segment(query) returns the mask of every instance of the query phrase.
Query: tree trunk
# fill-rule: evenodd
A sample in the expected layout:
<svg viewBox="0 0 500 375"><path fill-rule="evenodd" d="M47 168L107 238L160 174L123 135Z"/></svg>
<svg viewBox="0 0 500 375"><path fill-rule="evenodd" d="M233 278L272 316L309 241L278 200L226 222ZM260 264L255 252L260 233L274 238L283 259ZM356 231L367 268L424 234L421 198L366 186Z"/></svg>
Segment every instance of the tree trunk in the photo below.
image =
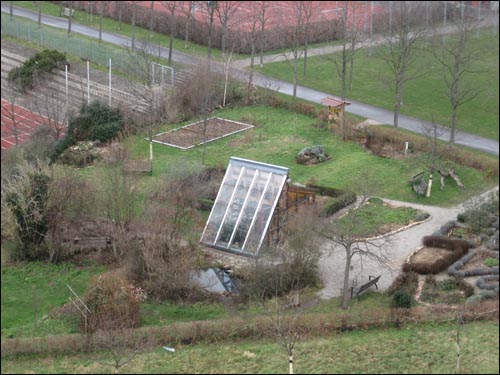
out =
<svg viewBox="0 0 500 375"><path fill-rule="evenodd" d="M347 255L346 259L345 270L344 279L343 290L343 294L342 309L345 309L344 310L348 308L348 304L350 299L349 280L350 267L352 258L351 257L351 252L350 245L346 250L346 255Z"/></svg>
<svg viewBox="0 0 500 375"><path fill-rule="evenodd" d="M249 104L252 90L254 72L255 54L255 44L252 37L251 48L250 68L249 75L248 87L247 100L247 104Z"/></svg>
<svg viewBox="0 0 500 375"><path fill-rule="evenodd" d="M298 60L297 56L294 57L293 74L293 101L297 100L296 99L297 94L298 76L297 78L298 72Z"/></svg>
<svg viewBox="0 0 500 375"><path fill-rule="evenodd" d="M42 9L42 5L40 1L38 3L38 27L41 27Z"/></svg>
<svg viewBox="0 0 500 375"><path fill-rule="evenodd" d="M394 111L394 127L398 129L398 123L400 107L402 102L403 90L403 85L401 81L396 82L396 97Z"/></svg>
<svg viewBox="0 0 500 375"><path fill-rule="evenodd" d="M307 46L308 48L307 37L306 39L304 49L304 59L303 74L304 78L306 78L307 62Z"/></svg>
<svg viewBox="0 0 500 375"><path fill-rule="evenodd" d="M122 28L122 8L121 1L115 1L115 3L118 8L118 13L119 29L121 32Z"/></svg>
<svg viewBox="0 0 500 375"><path fill-rule="evenodd" d="M12 22L13 18L13 1L10 1L9 4L9 9L10 19Z"/></svg>
<svg viewBox="0 0 500 375"><path fill-rule="evenodd" d="M135 1L132 1L132 21L131 19L132 25L132 50L135 50Z"/></svg>
<svg viewBox="0 0 500 375"><path fill-rule="evenodd" d="M103 13L103 9L102 7L104 6L102 2L100 5L101 6L99 20L99 43L102 42L102 23Z"/></svg>
<svg viewBox="0 0 500 375"><path fill-rule="evenodd" d="M68 19L68 29L67 34L70 34L71 30L72 20L71 12L72 14L72 1L67 2L69 3L69 7L70 11L69 14L70 12Z"/></svg>
<svg viewBox="0 0 500 375"><path fill-rule="evenodd" d="M225 55L225 45L226 39L227 25L225 24L223 24L221 40L221 50L222 56L224 59Z"/></svg>
<svg viewBox="0 0 500 375"><path fill-rule="evenodd" d="M293 354L290 354L289 357L289 374L294 374L293 367Z"/></svg>
<svg viewBox="0 0 500 375"><path fill-rule="evenodd" d="M189 32L190 23L191 17L191 8L189 11L189 14L187 18L185 30L185 39L184 48L186 49L188 48Z"/></svg>
<svg viewBox="0 0 500 375"><path fill-rule="evenodd" d="M172 57L173 47L173 43L174 37L173 32L172 30L170 34L169 47L168 62L169 66L172 66Z"/></svg>
<svg viewBox="0 0 500 375"><path fill-rule="evenodd" d="M153 36L154 17L154 1L151 1L150 14L150 38L154 37Z"/></svg>

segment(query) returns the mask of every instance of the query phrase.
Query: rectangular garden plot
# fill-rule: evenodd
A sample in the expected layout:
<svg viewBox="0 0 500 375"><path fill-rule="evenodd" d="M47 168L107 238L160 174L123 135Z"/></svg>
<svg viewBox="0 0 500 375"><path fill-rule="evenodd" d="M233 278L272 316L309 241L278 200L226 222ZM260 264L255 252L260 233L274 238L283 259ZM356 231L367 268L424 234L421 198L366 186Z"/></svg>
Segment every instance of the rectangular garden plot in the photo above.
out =
<svg viewBox="0 0 500 375"><path fill-rule="evenodd" d="M199 145L203 144L204 136L204 120L191 124L187 125L181 128L157 134L153 138L153 142L167 145L185 150L190 149ZM210 142L255 127L252 125L230 120L214 117L207 119L205 134L205 142Z"/></svg>

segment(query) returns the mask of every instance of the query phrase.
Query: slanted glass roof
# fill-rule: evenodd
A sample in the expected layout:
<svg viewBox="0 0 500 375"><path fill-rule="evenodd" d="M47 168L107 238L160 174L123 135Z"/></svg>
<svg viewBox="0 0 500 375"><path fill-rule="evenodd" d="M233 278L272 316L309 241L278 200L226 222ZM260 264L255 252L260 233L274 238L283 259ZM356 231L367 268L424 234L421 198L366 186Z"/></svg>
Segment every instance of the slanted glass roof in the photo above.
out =
<svg viewBox="0 0 500 375"><path fill-rule="evenodd" d="M281 167L231 156L228 167L201 238L202 243L219 249L256 257L263 242L288 174L288 168Z"/></svg>

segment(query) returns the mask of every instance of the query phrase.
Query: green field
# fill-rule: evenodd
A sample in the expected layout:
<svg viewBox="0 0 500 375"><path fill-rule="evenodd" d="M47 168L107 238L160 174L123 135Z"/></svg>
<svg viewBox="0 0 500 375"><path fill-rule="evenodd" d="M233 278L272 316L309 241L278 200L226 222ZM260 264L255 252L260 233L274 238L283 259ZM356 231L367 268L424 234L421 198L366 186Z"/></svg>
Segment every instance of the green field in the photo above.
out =
<svg viewBox="0 0 500 375"><path fill-rule="evenodd" d="M455 321L438 325L434 324L408 325L399 330L395 328L360 330L323 337L306 338L299 341L296 346L294 369L296 373L370 373L376 374L389 373L397 374L404 373L455 373L456 359L456 346L453 336L455 332ZM123 373L288 373L288 359L282 348L272 341L229 341L221 343L200 344L192 346L177 346L174 354L159 348L153 351L139 354L128 364L119 370ZM476 322L466 324L462 329L461 372L482 374L487 373L498 373L499 327L497 322ZM111 363L110 355L101 352L91 355L60 356L52 357L30 356L2 359L2 373L114 373L113 367L101 364L105 362Z"/></svg>
<svg viewBox="0 0 500 375"><path fill-rule="evenodd" d="M242 122L249 121L261 124L253 129L206 144L206 165L226 167L230 156L236 156L290 168L290 176L292 180L303 184L315 178L319 185L344 189L358 185L365 171L374 189L372 195L399 200L434 205L453 205L463 201L468 197L483 191L496 183L495 179L486 179L482 173L466 167L456 166L456 171L467 189L460 190L450 182L442 192L436 184L431 197L424 200L418 199L408 183L409 179L423 169L416 158L401 160L377 157L367 152L355 142L344 142L327 129L322 129L312 126L317 121L305 115L293 113L283 109L264 106L233 107L216 111L213 115ZM201 166L202 154L202 146L186 151L154 143L153 179L179 170L190 169ZM314 165L300 165L295 162L295 156L302 148L322 144L333 159ZM147 158L149 154L149 145L142 135L129 140L128 147L136 158ZM172 126L164 126L161 131L179 127L183 124Z"/></svg>
<svg viewBox="0 0 500 375"><path fill-rule="evenodd" d="M499 50L499 33L492 34L491 30L482 30L480 36L474 35L472 45L475 50L479 51L471 69L477 72L464 77L465 86L477 88L481 91L476 98L460 107L458 113L458 129L493 139L499 140L499 66L498 62ZM451 114L451 105L446 95L446 87L442 77L442 69L433 56L429 47L424 45L418 51L415 61L416 68L409 72L426 73L421 77L405 84L403 104L401 113L430 121L434 118L437 123L449 126ZM387 65L380 57L386 47L373 48L373 53L370 57L366 49L361 49L356 53L352 92L346 94L348 98L390 110L394 109L394 85ZM302 77L303 59L300 60L298 84L336 95L341 94L341 81L337 73L334 60L340 58L339 54L308 57L307 68L307 80ZM287 62L266 63L260 71L264 74L287 81L293 82L293 71Z"/></svg>

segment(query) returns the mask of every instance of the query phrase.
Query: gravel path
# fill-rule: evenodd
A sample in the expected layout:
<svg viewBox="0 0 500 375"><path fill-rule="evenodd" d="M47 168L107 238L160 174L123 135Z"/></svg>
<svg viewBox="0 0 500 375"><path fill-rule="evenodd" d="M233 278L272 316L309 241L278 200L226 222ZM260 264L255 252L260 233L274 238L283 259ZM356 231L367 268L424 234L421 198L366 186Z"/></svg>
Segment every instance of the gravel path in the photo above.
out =
<svg viewBox="0 0 500 375"><path fill-rule="evenodd" d="M415 250L421 246L421 238L437 230L449 220L455 220L458 213L462 211L463 204L449 208L436 207L384 199L388 203L400 206L408 206L428 212L431 216L429 220L387 237L389 242L384 248L385 255L390 260L386 269L374 261L364 259L362 263L359 257L354 257L351 265L350 278L350 285L354 280L358 286L368 282L368 275L375 276L382 275L378 283L379 290L386 290L401 271L401 266L407 257ZM320 260L320 274L325 287L318 293L318 297L325 299L341 296L342 292L344 273L345 253L342 248L333 246L326 241L323 245L323 254ZM498 186L480 195L480 197L485 197L491 192L499 190Z"/></svg>

